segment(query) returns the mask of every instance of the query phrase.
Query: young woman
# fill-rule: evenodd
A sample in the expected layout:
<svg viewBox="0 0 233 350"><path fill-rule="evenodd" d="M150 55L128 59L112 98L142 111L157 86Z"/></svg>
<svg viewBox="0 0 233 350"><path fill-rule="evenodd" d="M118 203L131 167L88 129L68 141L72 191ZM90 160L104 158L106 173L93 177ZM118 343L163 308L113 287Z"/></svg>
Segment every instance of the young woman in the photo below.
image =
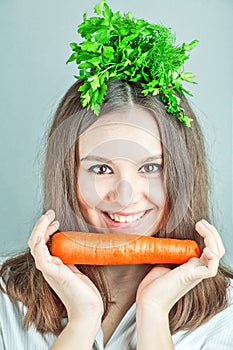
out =
<svg viewBox="0 0 233 350"><path fill-rule="evenodd" d="M205 350L209 349L230 350L233 346L233 336L232 273L220 264L220 260L224 254L224 248L219 234L210 222L209 207L208 179L203 137L196 118L183 94L182 80L190 81L192 74L183 72L183 64L195 43L184 44L180 47L173 45L174 39L167 28L135 19L129 14L113 13L104 0L94 8L99 17L87 19L79 26L79 32L86 40L79 45L72 42L73 53L69 61L75 60L80 71L80 78L67 92L59 105L49 132L45 157L43 199L44 213L36 224L29 239L29 250L3 262L0 272L1 280L0 348L5 350L22 349L58 350L62 349L103 350L153 350L157 349L170 350ZM102 266L65 264L50 252L50 237L58 231L76 231L117 234L138 235L196 240L201 248L201 256L180 265L124 264Z"/></svg>
<svg viewBox="0 0 233 350"><path fill-rule="evenodd" d="M1 348L8 350L16 347L20 349L143 349L231 349L233 344L233 307L231 303L232 291L230 284L231 274L218 263L224 253L224 248L216 228L209 223L207 173L202 135L195 116L184 98L182 104L189 116L193 119L192 128L188 128L166 112L163 104L157 96L142 94L140 84L119 80L108 82L107 94L98 118L94 117L92 112L82 108L77 90L81 83L77 82L69 90L59 105L49 134L44 171L44 207L49 210L37 221L29 240L30 251L3 262L1 273ZM151 236L195 239L203 249L200 259L194 258L179 266L123 265L110 266L64 265L59 258L51 256L47 244L51 235L57 231L59 226L61 231L122 232L129 234L136 233Z"/></svg>

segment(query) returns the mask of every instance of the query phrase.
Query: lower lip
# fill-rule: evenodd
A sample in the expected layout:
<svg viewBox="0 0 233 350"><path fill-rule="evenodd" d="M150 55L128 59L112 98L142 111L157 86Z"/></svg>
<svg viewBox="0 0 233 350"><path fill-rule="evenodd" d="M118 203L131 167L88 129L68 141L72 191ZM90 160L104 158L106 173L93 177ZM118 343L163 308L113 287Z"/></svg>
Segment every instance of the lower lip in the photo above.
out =
<svg viewBox="0 0 233 350"><path fill-rule="evenodd" d="M109 227L119 228L123 228L134 227L140 224L143 220L149 213L152 210L147 210L144 215L137 220L132 222L117 222L111 219L106 213L102 212L103 216Z"/></svg>

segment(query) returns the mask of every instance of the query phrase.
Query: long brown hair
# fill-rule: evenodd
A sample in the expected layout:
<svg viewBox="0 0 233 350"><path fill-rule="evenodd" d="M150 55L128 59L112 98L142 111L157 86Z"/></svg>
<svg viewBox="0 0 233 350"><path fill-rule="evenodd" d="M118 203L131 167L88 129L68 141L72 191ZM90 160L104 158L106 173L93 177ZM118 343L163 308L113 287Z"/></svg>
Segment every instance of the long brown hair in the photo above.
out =
<svg viewBox="0 0 233 350"><path fill-rule="evenodd" d="M187 128L175 118L167 113L158 96L144 96L141 91L140 85L120 80L109 81L106 98L101 108L102 115L111 111L120 111L124 108L129 108L136 105L148 109L155 118L159 126L163 146L164 168L164 182L166 194L166 214L159 235L178 238L195 239L203 247L203 241L195 230L195 223L202 218L209 219L209 190L205 150L203 136L196 118L186 99L182 97L182 103L187 115L193 120L191 129ZM44 211L53 208L60 223L60 230L87 231L88 229L79 207L76 194L78 161L77 152L79 135L83 132L96 120L96 116L91 111L81 107L78 89L82 82L77 81L67 92L60 103L55 114L53 122L48 134L43 171L43 201ZM65 313L65 307L44 279L41 272L36 269L33 258L28 250L22 254L8 260L4 263L1 269L2 284L1 289L7 293L12 301L20 300L28 309L24 322L27 328L33 323L40 333L51 332L57 335L61 332L62 328L61 320ZM205 322L227 306L227 288L229 283L228 279L233 275L220 265L218 272L215 277L204 280L177 302L170 312L170 326L172 334L180 330L191 330ZM107 283L100 267L92 266L78 266L95 284L101 293L104 303L106 316L111 301Z"/></svg>

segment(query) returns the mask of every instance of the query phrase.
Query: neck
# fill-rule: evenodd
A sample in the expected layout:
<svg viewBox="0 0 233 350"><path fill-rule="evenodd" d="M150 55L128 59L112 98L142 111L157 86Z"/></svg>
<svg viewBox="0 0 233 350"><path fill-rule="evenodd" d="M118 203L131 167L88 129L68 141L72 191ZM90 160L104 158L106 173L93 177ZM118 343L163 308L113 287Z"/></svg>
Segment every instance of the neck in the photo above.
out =
<svg viewBox="0 0 233 350"><path fill-rule="evenodd" d="M136 299L136 295L138 287L141 281L148 272L152 267L152 265L114 265L110 266L104 266L104 273L108 282L108 285L110 289L111 299L111 305L108 313L104 320L103 319L102 325L104 336L104 344L106 345L117 326L124 316L128 309L132 306Z"/></svg>
<svg viewBox="0 0 233 350"><path fill-rule="evenodd" d="M112 297L118 299L122 295L131 296L135 301L136 293L139 284L152 267L152 265L112 265L110 266L105 266L104 269L105 276L106 276Z"/></svg>

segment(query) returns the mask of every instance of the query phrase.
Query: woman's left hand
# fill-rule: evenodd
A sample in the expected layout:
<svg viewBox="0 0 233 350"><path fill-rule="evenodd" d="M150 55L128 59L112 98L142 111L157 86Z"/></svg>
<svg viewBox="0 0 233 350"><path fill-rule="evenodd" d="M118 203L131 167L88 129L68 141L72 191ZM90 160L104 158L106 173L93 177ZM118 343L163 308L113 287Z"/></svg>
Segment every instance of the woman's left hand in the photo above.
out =
<svg viewBox="0 0 233 350"><path fill-rule="evenodd" d="M173 305L183 296L205 278L214 277L217 273L219 264L219 260L223 257L225 250L221 239L215 227L207 222L206 220L202 220L196 223L196 231L203 237L205 246L200 258L192 258L186 263L172 270L164 267L155 266L146 276L139 285L136 299L137 305L151 309L155 306L156 310L160 311L164 314L168 314Z"/></svg>

